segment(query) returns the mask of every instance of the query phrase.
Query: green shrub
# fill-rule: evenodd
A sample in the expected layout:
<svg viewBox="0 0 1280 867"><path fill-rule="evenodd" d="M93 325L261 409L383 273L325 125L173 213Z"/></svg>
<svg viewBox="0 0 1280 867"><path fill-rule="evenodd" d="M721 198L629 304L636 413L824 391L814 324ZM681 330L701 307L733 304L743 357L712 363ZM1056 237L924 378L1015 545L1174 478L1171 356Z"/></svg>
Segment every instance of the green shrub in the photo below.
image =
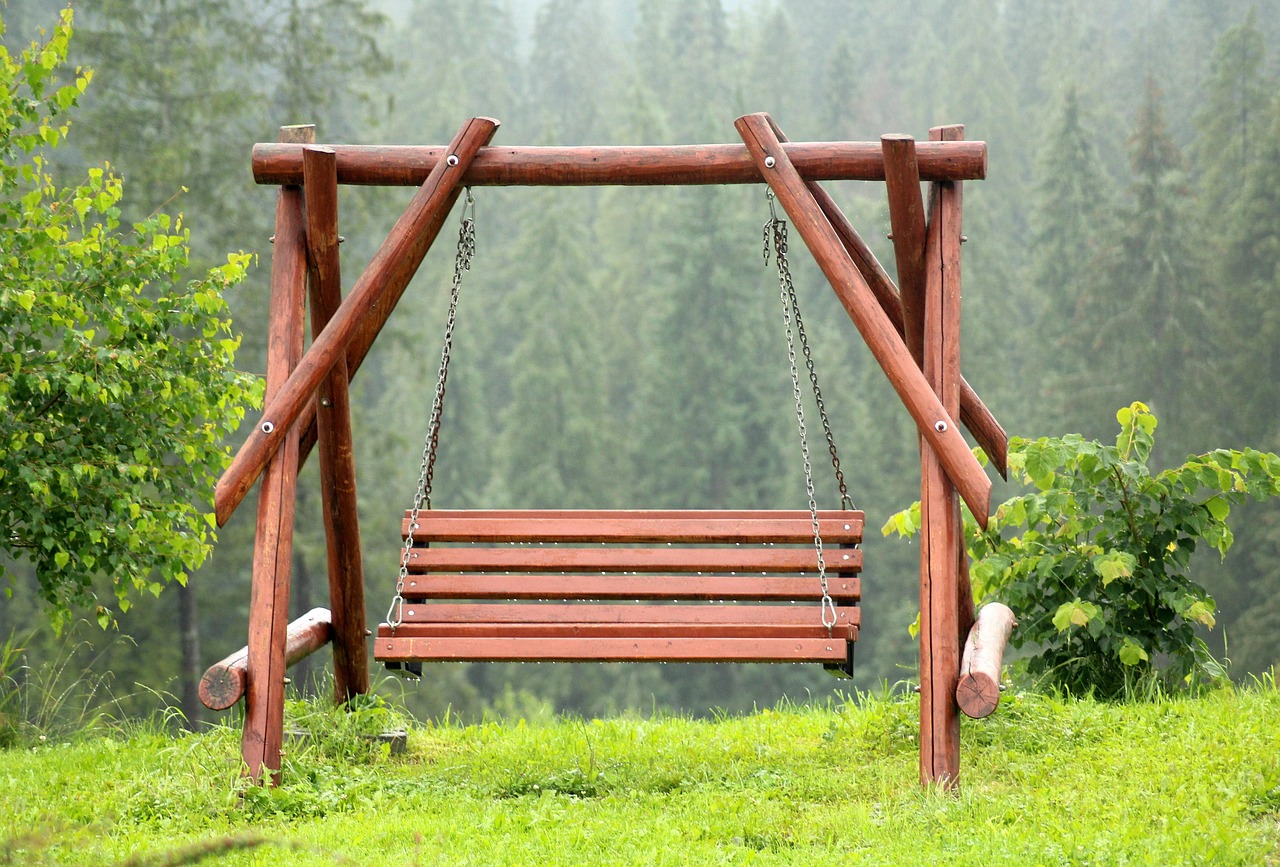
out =
<svg viewBox="0 0 1280 867"><path fill-rule="evenodd" d="M1010 439L1009 465L1012 475L1035 490L999 505L985 532L967 518L966 531L975 596L998 599L1014 609L1020 621L1011 644L1036 648L1024 663L1029 674L1075 693L1115 699L1136 683L1157 681L1174 689L1224 680L1225 668L1213 658L1198 629L1215 625L1215 602L1191 576L1192 555L1203 542L1224 557L1234 540L1228 521L1232 505L1249 497L1263 499L1280 493L1280 457L1250 449L1220 449L1188 458L1182 465L1153 474L1148 465L1158 419L1140 402L1117 412L1121 430L1114 447L1071 434L1058 438ZM884 531L909 535L918 530L918 505L889 520Z"/></svg>

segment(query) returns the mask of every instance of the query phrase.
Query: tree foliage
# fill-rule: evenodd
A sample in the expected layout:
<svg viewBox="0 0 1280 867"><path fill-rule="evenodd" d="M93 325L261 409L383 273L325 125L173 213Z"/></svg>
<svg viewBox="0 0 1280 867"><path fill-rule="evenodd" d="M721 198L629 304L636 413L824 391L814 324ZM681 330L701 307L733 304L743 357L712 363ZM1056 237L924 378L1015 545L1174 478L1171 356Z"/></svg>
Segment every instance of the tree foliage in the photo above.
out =
<svg viewBox="0 0 1280 867"><path fill-rule="evenodd" d="M203 509L228 456L222 440L234 430L257 391L252 379L233 370L237 339L232 335L222 294L244 276L250 258L239 254L195 281L180 279L187 266L189 232L179 219L158 213L128 229L119 225L123 183L106 166L90 169L82 181L63 187L51 175L46 158L68 135L68 114L90 82L91 72L77 69L73 83L59 85L58 75L67 57L73 22L69 9L47 39L14 57L0 46L0 262L0 551L34 564L41 594L56 627L65 622L74 607L92 606L103 627L113 622L111 610L97 594L94 579L104 577L123 611L139 591L158 594L166 582L181 581L205 559L213 540L213 522Z"/></svg>
<svg viewBox="0 0 1280 867"><path fill-rule="evenodd" d="M1003 601L1016 611L1020 622L1012 644L1036 648L1026 662L1028 672L1076 693L1114 699L1145 677L1157 676L1172 687L1216 681L1226 676L1196 629L1215 626L1215 601L1190 574L1192 556L1202 544L1225 556L1235 539L1228 520L1233 506L1249 497L1260 500L1280 494L1280 456L1251 449L1219 449L1189 458L1182 465L1155 473L1148 467L1157 421L1145 405L1136 402L1116 413L1121 429L1114 446L1076 435L1010 440L1010 473L1035 490L1004 502L981 533L970 521L967 534L975 593ZM886 531L911 532L918 518L902 512L886 525Z"/></svg>

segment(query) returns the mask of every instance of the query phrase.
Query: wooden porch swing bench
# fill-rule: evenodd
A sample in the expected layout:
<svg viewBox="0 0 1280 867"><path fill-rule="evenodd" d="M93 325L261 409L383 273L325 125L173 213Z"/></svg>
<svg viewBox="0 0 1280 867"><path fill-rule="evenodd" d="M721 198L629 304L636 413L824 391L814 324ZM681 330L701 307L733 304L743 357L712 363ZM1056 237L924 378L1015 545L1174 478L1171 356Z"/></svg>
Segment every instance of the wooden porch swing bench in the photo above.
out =
<svg viewBox="0 0 1280 867"><path fill-rule="evenodd" d="M996 708L1002 651L1013 617L990 606L975 615L959 513L962 500L985 526L992 485L959 429L962 423L1003 474L1008 438L959 370L961 182L986 176L986 144L964 141L962 126L935 127L927 143L894 134L875 142L790 143L769 116L755 113L735 121L743 144L605 148L487 147L499 124L490 118L470 118L446 147L315 146L314 127L283 127L280 143L254 146L255 180L279 186L272 263L268 360L263 414L217 485L216 522L223 525L261 477L247 647L209 668L200 693L213 708L245 698L244 763L255 781L279 781L286 665L331 643L336 701L370 690L364 588L348 386L461 195L467 190L446 340L418 496L403 523L405 541L392 608L372 639L374 658L401 669L436 660L814 662L848 674L859 632L863 518L846 494L827 420L822 417L842 495L840 510L819 511L804 446L809 509L789 511L460 511L431 509L429 483L461 271L469 267L471 186L766 184L774 239L802 443L805 429L791 328L794 320L820 410L822 403L785 263L785 225L772 206L780 204L916 425L921 459L920 773L922 782L955 786L959 773L959 709L978 717ZM320 609L287 624L297 470L318 445L331 612ZM344 299L339 275L337 191L340 184L417 186L412 201ZM887 192L898 278L892 280L821 185L825 180L884 181ZM313 340L304 353L308 299Z"/></svg>
<svg viewBox="0 0 1280 867"><path fill-rule="evenodd" d="M828 547L826 569L832 626L823 626L823 594L817 574L814 534L809 511L429 511L420 513L415 530L407 514L403 531L413 539L405 584L387 619L378 629L374 644L375 658L393 666L406 665L419 674L421 661L508 661L817 662L851 675L852 648L858 632L863 513L856 511L820 511L821 535Z"/></svg>

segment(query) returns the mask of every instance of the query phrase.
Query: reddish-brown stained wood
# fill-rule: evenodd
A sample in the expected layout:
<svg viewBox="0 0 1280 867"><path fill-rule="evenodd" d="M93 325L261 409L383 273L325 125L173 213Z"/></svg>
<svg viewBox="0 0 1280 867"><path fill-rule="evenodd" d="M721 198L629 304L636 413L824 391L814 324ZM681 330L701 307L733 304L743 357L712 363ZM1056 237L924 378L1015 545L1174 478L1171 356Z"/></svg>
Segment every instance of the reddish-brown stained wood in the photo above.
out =
<svg viewBox="0 0 1280 867"><path fill-rule="evenodd" d="M608 623L632 626L640 624L693 624L707 626L741 625L822 626L817 605L769 604L566 604L561 602L541 603L480 603L428 602L405 606L401 630L412 623L433 628L448 624L523 624L527 625ZM856 606L837 606L836 627L858 626L860 622L860 609Z"/></svg>
<svg viewBox="0 0 1280 867"><path fill-rule="evenodd" d="M488 623L423 623L403 624L393 632L388 627L380 631L380 636L402 638L567 638L578 639L613 638L667 638L784 639L789 638L822 640L829 637L844 642L856 640L857 627L837 624L829 632L820 621L820 612L815 605L806 624L799 624L747 621L722 624L705 624L674 622L606 623L591 621Z"/></svg>
<svg viewBox="0 0 1280 867"><path fill-rule="evenodd" d="M369 691L364 585L357 508L356 480L346 359L341 355L321 385L318 396L319 412L317 417L321 486L330 604L333 611L333 667L335 700L340 703ZM341 303L341 280L338 232L336 158L332 149L304 148L304 169L312 335L321 335Z"/></svg>
<svg viewBox="0 0 1280 867"><path fill-rule="evenodd" d="M962 644L966 639L975 622L975 606L969 570L969 557L966 544L962 541L957 551L958 567L958 574L957 596L958 612L957 627L958 639Z"/></svg>
<svg viewBox="0 0 1280 867"><path fill-rule="evenodd" d="M955 383L949 382L947 387L960 390L954 398L949 392L943 399L948 407L963 401L963 380L958 374L960 367L961 247L962 239L962 183L952 185L931 184L931 197L938 199L937 206L949 236L932 242L941 245L943 260L942 267L948 278L946 284L949 293L943 297L948 306L947 315L954 318L956 335L949 350L955 356L942 359L945 365L952 365L956 370ZM957 570L957 633L959 642L964 643L974 622L975 610L969 574L967 553L961 534L960 541L956 546ZM963 140L964 125L951 125L930 129L930 139L949 141ZM962 518L958 516L955 521L962 527Z"/></svg>
<svg viewBox="0 0 1280 867"><path fill-rule="evenodd" d="M658 547L635 549L604 547L511 546L507 547L445 547L415 548L410 555L408 566L410 573L468 571L485 572L517 571L522 572L673 572L712 573L716 572L765 573L817 571L817 560L814 548L727 547L719 548ZM826 551L826 572L833 574L857 572L861 569L861 551L851 549Z"/></svg>
<svg viewBox="0 0 1280 867"><path fill-rule="evenodd" d="M971 718L983 718L994 712L999 702L1003 654L1016 620L1012 610L1000 603L987 603L980 611L965 643L956 695L957 702L961 710Z"/></svg>
<svg viewBox="0 0 1280 867"><path fill-rule="evenodd" d="M810 183L809 187L851 258L868 284L881 307L899 334L906 334L901 301L898 291L887 273L827 192L818 183ZM1007 464L1008 439L1006 432L970 385L961 377L961 421L973 435L1003 478L1008 479Z"/></svg>
<svg viewBox="0 0 1280 867"><path fill-rule="evenodd" d="M897 288L835 203L816 181L811 180L808 185L884 310L899 333L903 332L902 308ZM993 415L966 381L962 380L961 420L975 437L1002 476L1007 479L1007 436ZM301 418L303 429L300 445L300 462L304 462L315 441L314 406L309 404ZM359 343L348 347L346 356L349 378L353 379L369 349L369 344ZM920 143L918 149L932 148L932 143ZM332 146L341 153L349 149L344 146ZM292 167L284 177L292 177L296 172ZM424 175L414 172L407 176L415 179ZM775 127L780 139L785 143L787 139ZM273 144L259 147L274 148ZM487 152L482 150L477 159ZM431 159L438 161L438 154ZM369 183L381 183L370 179Z"/></svg>
<svg viewBox="0 0 1280 867"><path fill-rule="evenodd" d="M382 661L435 660L440 661L565 661L762 662L845 662L848 642L833 638L635 638L522 638L486 636L482 638L438 638L378 637L375 642L375 656Z"/></svg>
<svg viewBox="0 0 1280 867"><path fill-rule="evenodd" d="M242 740L242 755L248 776L257 782L278 783L283 732L283 712L293 524L297 475L297 431L284 431L283 445L276 459L268 461L261 488L254 551L248 635L245 725ZM297 187L283 187L278 195L275 236L272 260L266 387L267 400L279 392L301 356L304 334L304 309L306 261L302 190ZM306 128L286 128L281 134L308 138Z"/></svg>
<svg viewBox="0 0 1280 867"><path fill-rule="evenodd" d="M822 512L829 593L836 606L833 628L824 627L810 515L806 511L654 510L433 510L421 513L414 534L421 544L412 549L399 626L381 625L375 644L375 658L388 663L403 659L733 661L847 661L848 643L858 638L860 582L850 575L861 569L861 551L849 544L860 540L864 515L856 511ZM479 574L452 574L455 569L478 570Z"/></svg>
<svg viewBox="0 0 1280 867"><path fill-rule="evenodd" d="M608 147L484 147L466 173L462 183L469 186L504 185L562 186L567 185L678 185L760 183L763 178L745 149L739 145L681 145ZM451 150L441 146L377 146L327 145L336 151L339 184L419 186ZM785 151L806 180L884 180L884 166L879 143L870 142L788 143ZM975 180L985 177L987 150L983 142L963 142L954 144L921 144L917 150L923 180ZM252 163L255 180L260 184L296 184L302 181L301 148L261 142L253 147Z"/></svg>
<svg viewBox="0 0 1280 867"><path fill-rule="evenodd" d="M824 272L859 331L917 425L939 457L976 518L984 525L989 511L991 483L970 450L953 419L960 413L949 414L928 385L898 332L883 311L801 177L790 164L765 115L747 115L735 123L772 188ZM764 166L769 158L775 163L771 169Z"/></svg>
<svg viewBox="0 0 1280 867"><path fill-rule="evenodd" d="M343 303L277 394L267 401L261 421L249 435L218 484L215 493L215 514L219 525L223 525L284 439L285 433L296 425L317 387L338 361L354 351L361 359L385 323L439 231L460 191L459 183L475 153L493 137L499 122L488 118L473 118L464 125L450 146L450 153L459 157L455 166L439 160Z"/></svg>
<svg viewBox="0 0 1280 867"><path fill-rule="evenodd" d="M904 341L919 365L923 365L923 335L925 215L914 139L904 135L884 135L881 139L884 156L886 186L890 215L902 310Z"/></svg>
<svg viewBox="0 0 1280 867"><path fill-rule="evenodd" d="M813 533L809 511L754 512L704 511L599 511L435 510L419 514L419 526L413 532L415 541L483 541L587 543L592 542L769 543L812 544ZM824 543L831 545L861 542L864 523L862 512L820 511L819 520ZM410 531L407 512L401 534Z"/></svg>
<svg viewBox="0 0 1280 867"><path fill-rule="evenodd" d="M474 599L532 600L552 599L581 600L740 600L744 601L799 600L816 602L821 596L817 576L803 577L743 576L577 575L433 574L408 577L404 594L406 600L467 598ZM829 592L836 603L860 599L861 582L856 578L832 575L828 578Z"/></svg>
<svg viewBox="0 0 1280 867"><path fill-rule="evenodd" d="M248 648L244 647L209 667L204 674L199 684L198 693L203 704L213 710L225 710L234 705L244 694L247 677L247 664ZM331 640L331 617L328 609L315 608L288 625L285 650L286 666L291 666L315 652Z"/></svg>
<svg viewBox="0 0 1280 867"><path fill-rule="evenodd" d="M955 787L959 778L959 718L954 692L959 678L959 571L964 542L954 480L930 443L922 440L921 553L921 702L920 771L922 783ZM960 184L935 184L925 254L924 373L946 408L959 410L960 279L959 264L960 234Z"/></svg>
<svg viewBox="0 0 1280 867"><path fill-rule="evenodd" d="M808 181L807 186L872 292L881 308L900 335L905 335L902 305L898 290L872 252L825 189L815 181ZM967 382L961 377L961 420L982 447L1002 477L1007 479L1007 435L994 416ZM770 116L768 121L777 138L785 144L788 138Z"/></svg>

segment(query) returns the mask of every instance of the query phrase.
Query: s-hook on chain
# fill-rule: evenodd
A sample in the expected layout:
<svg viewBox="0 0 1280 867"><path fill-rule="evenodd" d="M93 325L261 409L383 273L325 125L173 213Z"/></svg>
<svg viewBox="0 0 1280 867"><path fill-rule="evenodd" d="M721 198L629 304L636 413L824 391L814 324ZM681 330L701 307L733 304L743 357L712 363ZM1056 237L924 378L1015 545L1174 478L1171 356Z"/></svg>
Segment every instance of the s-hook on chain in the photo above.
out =
<svg viewBox="0 0 1280 867"><path fill-rule="evenodd" d="M405 536L395 595L387 612L386 620L393 632L402 623L403 595L413 540L413 533L418 527L418 517L423 508L430 509L434 469L438 448L440 426L463 274L469 270L475 250L475 204L470 187L465 190L452 280L449 306L436 384L422 456L418 483L409 518L409 530Z"/></svg>
<svg viewBox="0 0 1280 867"><path fill-rule="evenodd" d="M787 223L777 216L773 190L767 190L771 218L763 226L763 259L767 266L771 245L775 253L790 369L803 462L803 466L821 590L821 619L829 634L837 621L837 612L829 592L823 543L821 535L795 344L798 337L828 446L841 497L842 508L848 510L854 508L841 468L828 415L823 400L787 257L788 240Z"/></svg>

